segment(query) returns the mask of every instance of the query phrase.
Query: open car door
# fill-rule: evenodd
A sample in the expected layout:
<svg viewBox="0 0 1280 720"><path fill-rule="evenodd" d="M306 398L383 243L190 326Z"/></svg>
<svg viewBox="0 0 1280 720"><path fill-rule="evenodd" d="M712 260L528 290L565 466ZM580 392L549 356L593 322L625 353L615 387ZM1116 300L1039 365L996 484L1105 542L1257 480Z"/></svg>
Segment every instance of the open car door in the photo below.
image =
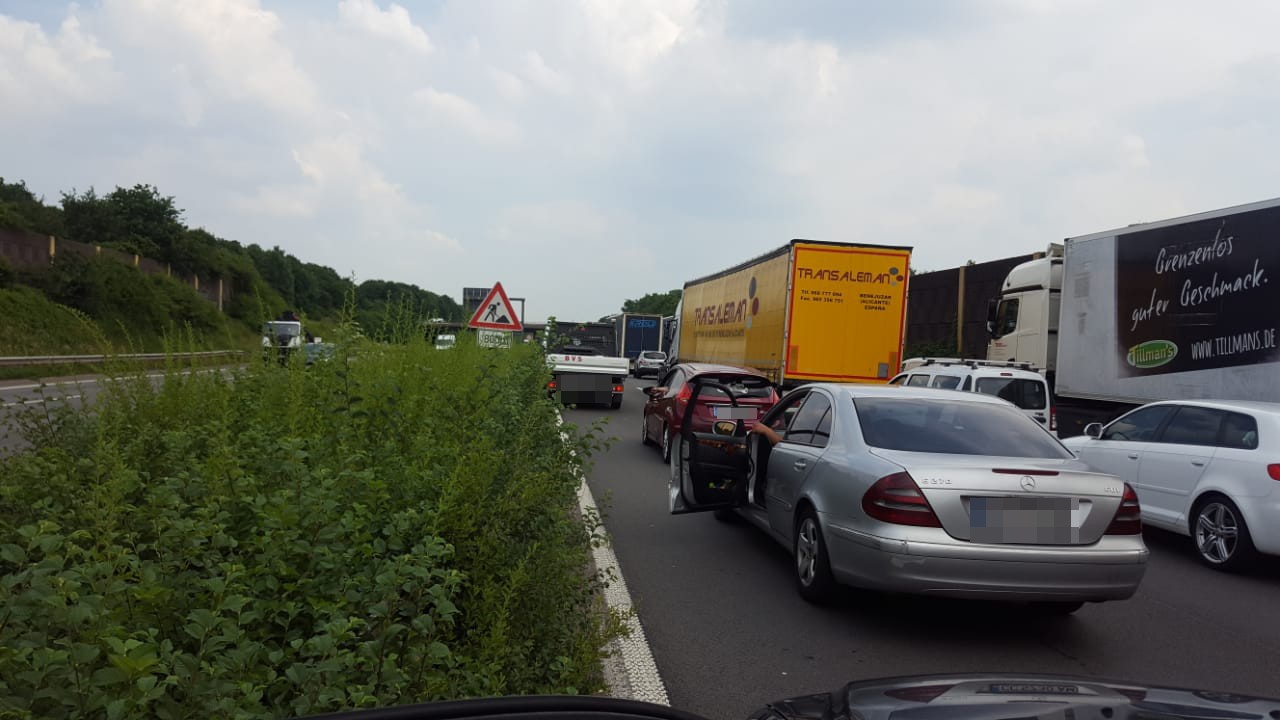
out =
<svg viewBox="0 0 1280 720"><path fill-rule="evenodd" d="M746 504L749 472L749 459L745 418L755 418L756 409L741 407L731 389L717 381L700 381L696 379L690 381L691 394L685 406L681 432L672 451L669 493L671 514L680 514L732 508ZM718 396L711 410L715 419L709 432L695 432L693 418L698 402L708 406L711 399L705 391L712 388L719 389L728 400L729 406L724 405L724 398Z"/></svg>

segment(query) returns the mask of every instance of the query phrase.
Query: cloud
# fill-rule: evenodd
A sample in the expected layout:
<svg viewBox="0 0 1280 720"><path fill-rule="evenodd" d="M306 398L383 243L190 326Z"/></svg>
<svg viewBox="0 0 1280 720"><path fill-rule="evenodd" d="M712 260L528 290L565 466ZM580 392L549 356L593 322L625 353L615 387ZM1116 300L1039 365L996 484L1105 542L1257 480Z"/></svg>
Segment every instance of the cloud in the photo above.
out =
<svg viewBox="0 0 1280 720"><path fill-rule="evenodd" d="M525 55L523 70L525 76L531 82L542 89L557 94L562 95L568 92L570 88L569 81L561 74L549 67L541 55L535 51L530 51Z"/></svg>
<svg viewBox="0 0 1280 720"><path fill-rule="evenodd" d="M519 127L507 121L489 116L477 106L463 97L427 86L414 92L413 97L424 109L426 117L430 120L440 119L453 130L465 133L480 141L503 143L515 140L521 135Z"/></svg>
<svg viewBox="0 0 1280 720"><path fill-rule="evenodd" d="M390 40L418 53L428 53L434 48L426 32L420 27L414 24L408 11L400 5L393 3L383 12L374 0L343 0L339 4L339 15L343 21L373 35Z"/></svg>
<svg viewBox="0 0 1280 720"><path fill-rule="evenodd" d="M51 14L45 2L21 17L0 16L0 104L23 111L0 114L0 150L6 173L50 197L68 188L152 182L179 199L191 219L226 237L272 245L356 275L410 281L446 294L497 280L529 300L528 314L590 319L617 309L621 302L734 264L798 237L914 246L919 267L936 268L1031 252L1065 236L1264 198L1276 192L1265 158L1276 143L1269 119L1280 112L1273 81L1280 66L1272 30L1280 20L1280 4L1251 0L1211 8L1192 0L1128 3L959 0L940 9L907 3L816 0L793 7L761 0L428 2L391 1L104 0ZM588 270L567 285L568 262Z"/></svg>
<svg viewBox="0 0 1280 720"><path fill-rule="evenodd" d="M47 109L103 102L109 99L118 79L112 66L112 53L101 45L97 37L84 31L79 20L74 16L67 17L51 37L40 25L0 15L0 95L7 109L0 116L10 116L20 112L33 114Z"/></svg>

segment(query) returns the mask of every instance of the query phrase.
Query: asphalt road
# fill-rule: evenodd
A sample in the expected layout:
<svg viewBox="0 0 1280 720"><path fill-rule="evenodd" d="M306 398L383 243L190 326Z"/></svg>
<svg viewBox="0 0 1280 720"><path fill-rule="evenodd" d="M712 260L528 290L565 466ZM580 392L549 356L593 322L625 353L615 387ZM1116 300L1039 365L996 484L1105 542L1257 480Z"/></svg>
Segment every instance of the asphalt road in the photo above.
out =
<svg viewBox="0 0 1280 720"><path fill-rule="evenodd" d="M622 409L577 409L565 411L565 421L583 428L599 417L609 418L608 434L617 438L612 448L596 456L589 479L673 706L715 719L739 719L772 699L831 690L852 679L940 672L983 671L1067 673L1280 697L1280 563L1272 562L1248 577L1223 574L1198 565L1184 538L1150 529L1145 536L1153 555L1138 595L1128 601L1088 605L1069 618L1042 619L995 604L890 596L848 591L831 608L808 605L794 590L790 554L749 525L720 523L708 514L669 516L666 492L668 471L655 448L642 446L639 437L643 395L634 388L653 382L630 380Z"/></svg>
<svg viewBox="0 0 1280 720"><path fill-rule="evenodd" d="M53 378L42 381L22 380L0 381L0 457L26 447L18 428L22 413L37 412L63 405L83 408L87 405L91 406L101 390L103 376L93 375ZM148 373L147 377L158 383L165 373L157 371ZM194 372L212 372L213 369Z"/></svg>
<svg viewBox="0 0 1280 720"><path fill-rule="evenodd" d="M86 399L91 401L100 390L99 376L79 376L75 377L53 379L43 382L27 380L0 381L0 455L9 454L26 446L19 433L18 426L20 416L25 413L38 412L61 405L71 405L78 408L83 407Z"/></svg>

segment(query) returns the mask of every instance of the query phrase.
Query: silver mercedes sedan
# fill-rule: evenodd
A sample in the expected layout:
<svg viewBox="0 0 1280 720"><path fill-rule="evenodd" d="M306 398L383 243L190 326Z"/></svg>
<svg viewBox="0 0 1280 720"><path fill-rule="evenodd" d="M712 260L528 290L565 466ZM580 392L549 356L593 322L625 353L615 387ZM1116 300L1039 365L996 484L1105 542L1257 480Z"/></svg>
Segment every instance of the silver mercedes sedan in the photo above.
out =
<svg viewBox="0 0 1280 720"><path fill-rule="evenodd" d="M1087 603L1131 598L1144 575L1148 552L1142 538L1139 502L1134 490L1115 476L1091 471L1042 427L1003 399L978 394L895 386L812 384L788 392L748 433L729 392L708 392L705 402L698 397L709 383L694 388L686 413L703 401L718 419L710 433L683 432L671 463L670 506L672 513L714 511L721 520L745 518L793 552L797 589L805 599L819 603L829 598L837 583L868 589L1030 603L1049 613L1068 614Z"/></svg>

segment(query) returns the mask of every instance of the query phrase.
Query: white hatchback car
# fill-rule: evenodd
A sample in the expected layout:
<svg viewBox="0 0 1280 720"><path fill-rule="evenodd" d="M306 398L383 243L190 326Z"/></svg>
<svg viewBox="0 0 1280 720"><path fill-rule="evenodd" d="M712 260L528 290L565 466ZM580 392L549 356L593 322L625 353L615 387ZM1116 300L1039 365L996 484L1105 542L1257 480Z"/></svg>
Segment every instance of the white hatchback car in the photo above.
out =
<svg viewBox="0 0 1280 720"><path fill-rule="evenodd" d="M1213 568L1234 569L1247 565L1256 553L1280 555L1280 463L1280 403L1235 401L1168 401L1143 405L1104 426L1096 423L1086 427L1086 435L1062 441L1081 459L1097 470L1118 476L1137 490L1144 523L1192 537L1200 559Z"/></svg>

